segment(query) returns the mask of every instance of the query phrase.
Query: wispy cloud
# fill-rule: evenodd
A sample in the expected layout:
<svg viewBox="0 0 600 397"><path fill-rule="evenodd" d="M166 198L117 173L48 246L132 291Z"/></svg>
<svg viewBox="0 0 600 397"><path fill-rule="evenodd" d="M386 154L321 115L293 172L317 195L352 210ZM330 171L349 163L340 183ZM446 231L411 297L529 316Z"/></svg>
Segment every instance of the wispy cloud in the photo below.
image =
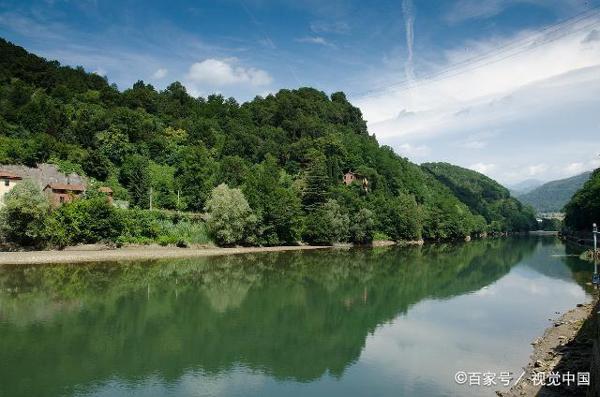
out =
<svg viewBox="0 0 600 397"><path fill-rule="evenodd" d="M589 5L587 1L583 0L459 0L453 4L445 15L444 20L450 24L454 24L473 19L489 18L499 14L509 7L519 3L524 3L537 5L541 7L545 7L557 9L565 9L571 11L581 9Z"/></svg>
<svg viewBox="0 0 600 397"><path fill-rule="evenodd" d="M455 162L464 166L496 164L495 168L484 168L494 177L503 180L519 180L531 174L547 179L564 174L567 165L600 150L600 136L596 135L599 122L592 109L600 106L600 41L588 40L582 44L600 22L597 16L550 33L521 32L511 37L459 44L459 48L445 52L447 61L431 79L416 80L412 85L390 83L388 88L376 93L370 93L355 99L369 122L369 129L380 139L404 154L403 145L428 145L431 149L427 160L441 160ZM380 70L372 77L376 81L387 77L388 81L398 81L398 69L388 71ZM564 161L545 168L536 167L551 153ZM485 130L499 131L497 136L485 138L467 138ZM561 114L570 114L568 123L561 118ZM472 49L469 56L464 54L465 45Z"/></svg>
<svg viewBox="0 0 600 397"><path fill-rule="evenodd" d="M43 23L29 16L14 12L4 12L0 14L0 26L17 33L22 36L36 39L39 38L44 37L48 40L56 40L64 38L61 32L65 32L67 29L65 25L57 22L51 22L47 21Z"/></svg>
<svg viewBox="0 0 600 397"><path fill-rule="evenodd" d="M350 32L350 26L345 22L341 21L337 21L331 22L319 20L320 21L315 21L310 24L310 30L317 34L326 33L345 34Z"/></svg>
<svg viewBox="0 0 600 397"><path fill-rule="evenodd" d="M505 7L509 5L509 1L497 0L460 0L453 5L450 10L445 16L445 20L450 23L456 23L471 19L480 18L487 18L496 15L502 11Z"/></svg>
<svg viewBox="0 0 600 397"><path fill-rule="evenodd" d="M302 43L316 44L319 45L328 46L332 47L334 45L328 41L324 38L320 36L307 36L305 37L299 38L294 41L296 41Z"/></svg>
<svg viewBox="0 0 600 397"><path fill-rule="evenodd" d="M426 145L423 144L419 145L414 145L409 143L405 143L397 146L397 148L400 154L415 160L416 161L429 155L431 152L430 148Z"/></svg>
<svg viewBox="0 0 600 397"><path fill-rule="evenodd" d="M496 164L490 163L484 163L480 162L478 163L472 164L468 166L468 168L481 173L488 173L496 168Z"/></svg>
<svg viewBox="0 0 600 397"><path fill-rule="evenodd" d="M544 173L548 168L548 165L545 163L539 163L541 164L536 164L528 166L526 170L527 173L529 177L537 176Z"/></svg>
<svg viewBox="0 0 600 397"><path fill-rule="evenodd" d="M165 68L159 68L152 74L152 78L159 80L164 78L168 74L168 70Z"/></svg>
<svg viewBox="0 0 600 397"><path fill-rule="evenodd" d="M447 63L439 68L440 76L418 81L415 89L419 94L410 98L405 84L389 84L389 88L376 93L370 93L357 99L365 113L373 124L394 119L398 114L398 103L406 111L424 116L427 112L435 110L435 119L443 113L449 113L453 119L459 119L473 113L473 107L486 103L488 108L510 103L510 93L534 83L575 70L600 64L600 51L592 50L580 44L581 40L589 34L590 30L578 31L581 26L571 27L556 39L546 37L542 34L536 36L529 32L522 32L513 37L502 40L496 39L469 43L470 55L465 55L463 46L455 50L446 51ZM420 123L408 129L403 129L403 134L416 133L430 126ZM394 70L388 74L389 80L397 82L397 76ZM385 75L385 71L379 71L377 77ZM546 43L537 47L531 45L537 43ZM495 51L498 47L503 51ZM600 23L599 17L595 22ZM415 130L418 125L419 131Z"/></svg>

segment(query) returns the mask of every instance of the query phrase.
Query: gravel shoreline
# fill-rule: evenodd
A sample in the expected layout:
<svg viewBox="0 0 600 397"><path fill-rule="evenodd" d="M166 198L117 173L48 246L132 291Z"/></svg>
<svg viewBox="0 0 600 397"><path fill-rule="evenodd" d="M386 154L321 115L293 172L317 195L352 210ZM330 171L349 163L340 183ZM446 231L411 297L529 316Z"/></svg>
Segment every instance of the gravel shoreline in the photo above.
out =
<svg viewBox="0 0 600 397"><path fill-rule="evenodd" d="M75 247L63 250L6 252L0 252L0 265L7 265L24 264L22 265L37 264L78 263L112 261L127 261L161 259L186 258L264 252L273 252L322 249L333 248L328 246L287 246L265 247L239 247L223 248L215 247L181 248L153 246L129 247L112 249L96 247Z"/></svg>
<svg viewBox="0 0 600 397"><path fill-rule="evenodd" d="M525 374L520 382L507 391L496 391L497 396L508 397L536 396L540 397L579 396L585 396L587 391L588 387L575 385L545 386L536 385L532 380L536 373L544 373L557 372L561 374L583 372L589 372L591 363L592 355L591 323L594 309L597 305L599 299L595 295L591 301L579 304L574 308L564 313L557 319L548 319L553 322L545 331L543 336L537 338L532 342L533 350L530 361L527 366L523 368Z"/></svg>

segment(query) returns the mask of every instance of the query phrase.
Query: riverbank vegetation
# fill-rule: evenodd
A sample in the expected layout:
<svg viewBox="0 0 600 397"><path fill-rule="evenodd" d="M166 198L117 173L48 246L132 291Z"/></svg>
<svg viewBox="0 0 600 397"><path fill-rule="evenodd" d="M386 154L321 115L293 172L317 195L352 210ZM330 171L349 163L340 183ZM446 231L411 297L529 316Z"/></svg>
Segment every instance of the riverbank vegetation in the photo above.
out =
<svg viewBox="0 0 600 397"><path fill-rule="evenodd" d="M600 169L596 169L581 189L576 192L565 207L565 214L564 225L567 233L581 231L591 231L593 223L600 223Z"/></svg>
<svg viewBox="0 0 600 397"><path fill-rule="evenodd" d="M537 225L533 209L522 204L516 199L510 196L509 190L490 178L478 172L446 163L426 163L421 166L436 177L439 181L445 185L463 202L467 205L473 214L485 218L479 221L488 225L488 230L493 232L533 230Z"/></svg>
<svg viewBox="0 0 600 397"><path fill-rule="evenodd" d="M318 245L340 242L370 243L375 234L396 240L451 239L487 232L528 230L532 224L532 213L502 193L497 201L487 201L488 195L496 195L494 184L480 184L481 174L464 174L452 184L445 183L438 174L396 155L390 147L380 145L369 132L359 109L351 105L342 91L329 95L311 88L285 90L241 104L219 95L193 98L179 81L160 91L142 81L121 92L101 76L50 62L0 38L0 164L22 164L30 166L45 162L57 164L63 172L76 172L114 191L115 199L129 201L131 210L112 208L89 187L85 197L53 210L40 202L35 214L21 208L26 195L41 196L30 186L5 198L12 203L1 210L3 240L20 245L64 245L93 241L187 243L211 238L219 244L280 245L304 241ZM351 172L356 181L343 184L343 175ZM189 218L180 214L203 214L206 223L198 217ZM15 217L19 217L20 230L13 227ZM475 186L481 192L464 194ZM149 211L150 200L157 211Z"/></svg>

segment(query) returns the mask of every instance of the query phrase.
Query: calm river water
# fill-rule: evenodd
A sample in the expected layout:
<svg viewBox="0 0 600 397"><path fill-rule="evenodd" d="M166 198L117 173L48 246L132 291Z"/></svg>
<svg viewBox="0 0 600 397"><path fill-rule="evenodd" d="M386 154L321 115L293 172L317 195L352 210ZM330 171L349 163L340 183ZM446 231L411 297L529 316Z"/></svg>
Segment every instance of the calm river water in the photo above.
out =
<svg viewBox="0 0 600 397"><path fill-rule="evenodd" d="M555 238L524 238L476 241L458 245L429 245L424 247L290 252L168 261L84 265L0 266L0 397L83 396L468 396L493 395L500 385L494 387L458 385L453 378L457 371L512 372L519 375L531 352L530 342L550 324L548 319L588 299L591 268Z"/></svg>

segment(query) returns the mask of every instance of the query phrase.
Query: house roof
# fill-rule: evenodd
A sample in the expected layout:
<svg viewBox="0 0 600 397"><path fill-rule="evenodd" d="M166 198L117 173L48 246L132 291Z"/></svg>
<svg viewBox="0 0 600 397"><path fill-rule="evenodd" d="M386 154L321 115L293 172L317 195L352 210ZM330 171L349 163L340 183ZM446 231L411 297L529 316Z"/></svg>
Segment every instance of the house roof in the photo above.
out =
<svg viewBox="0 0 600 397"><path fill-rule="evenodd" d="M48 187L49 188L53 190L65 190L75 192L81 192L85 191L85 186L80 184L73 184L55 183L51 183L47 185L44 189L45 191Z"/></svg>
<svg viewBox="0 0 600 397"><path fill-rule="evenodd" d="M98 189L100 192L107 193L113 193L113 190L109 187L103 186Z"/></svg>
<svg viewBox="0 0 600 397"><path fill-rule="evenodd" d="M12 173L0 170L0 178L5 179L11 179L20 180L23 178L13 173Z"/></svg>

